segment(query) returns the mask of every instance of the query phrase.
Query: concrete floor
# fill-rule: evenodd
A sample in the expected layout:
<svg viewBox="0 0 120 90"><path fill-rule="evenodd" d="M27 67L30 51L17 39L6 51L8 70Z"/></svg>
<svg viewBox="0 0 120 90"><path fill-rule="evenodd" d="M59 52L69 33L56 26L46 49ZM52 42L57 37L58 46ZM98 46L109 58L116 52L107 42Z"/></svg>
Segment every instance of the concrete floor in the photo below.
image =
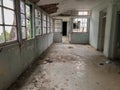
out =
<svg viewBox="0 0 120 90"><path fill-rule="evenodd" d="M69 44L69 36L62 36L62 43L67 44Z"/></svg>
<svg viewBox="0 0 120 90"><path fill-rule="evenodd" d="M104 57L101 53L96 51L95 49L88 45L84 45L64 44L53 44L38 60L29 67L23 75L21 75L20 79L19 77L15 84L14 84L7 90L120 90L120 64L117 62L109 62L107 58Z"/></svg>

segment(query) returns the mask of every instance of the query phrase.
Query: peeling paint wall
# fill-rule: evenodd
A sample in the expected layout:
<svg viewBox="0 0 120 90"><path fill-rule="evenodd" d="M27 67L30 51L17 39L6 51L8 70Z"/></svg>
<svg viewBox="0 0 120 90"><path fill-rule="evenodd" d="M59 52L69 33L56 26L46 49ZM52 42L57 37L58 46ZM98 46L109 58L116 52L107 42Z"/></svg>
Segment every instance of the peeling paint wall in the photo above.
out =
<svg viewBox="0 0 120 90"><path fill-rule="evenodd" d="M19 45L17 43L13 45L3 47L2 51L0 53L0 90L4 90L2 89L6 88L18 78L18 77L33 61L34 60L42 54L53 42L53 33L49 33L51 34L47 34L36 38L37 39L29 40L23 43L21 47L19 47Z"/></svg>

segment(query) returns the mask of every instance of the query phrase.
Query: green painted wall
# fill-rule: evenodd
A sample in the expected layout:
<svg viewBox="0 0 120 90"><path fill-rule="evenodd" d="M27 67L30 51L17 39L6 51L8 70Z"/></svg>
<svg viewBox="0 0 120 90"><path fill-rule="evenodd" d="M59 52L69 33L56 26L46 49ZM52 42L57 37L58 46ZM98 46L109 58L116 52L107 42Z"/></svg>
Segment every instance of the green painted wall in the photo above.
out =
<svg viewBox="0 0 120 90"><path fill-rule="evenodd" d="M38 57L40 56L42 52L46 50L53 42L53 33L49 33L51 34L48 34L38 37L35 39L34 39L27 41L24 42L20 48L18 44L19 43L17 43L13 45L3 47L2 51L0 53L0 90L2 90L6 88L17 79L20 75L28 66L29 65Z"/></svg>

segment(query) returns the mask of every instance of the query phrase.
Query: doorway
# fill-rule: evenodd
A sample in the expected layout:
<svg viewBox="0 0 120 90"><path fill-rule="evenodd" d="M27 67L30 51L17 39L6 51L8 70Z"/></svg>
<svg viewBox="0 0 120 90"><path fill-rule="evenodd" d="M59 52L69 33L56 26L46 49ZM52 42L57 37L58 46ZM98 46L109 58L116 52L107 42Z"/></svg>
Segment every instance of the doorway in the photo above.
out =
<svg viewBox="0 0 120 90"><path fill-rule="evenodd" d="M63 26L62 33L63 36L67 36L67 22L63 22Z"/></svg>
<svg viewBox="0 0 120 90"><path fill-rule="evenodd" d="M62 30L62 42L65 43L69 43L69 39L67 35L67 31L68 27L67 29L68 26L67 25L68 23L64 21L62 27L63 25Z"/></svg>
<svg viewBox="0 0 120 90"><path fill-rule="evenodd" d="M105 36L106 22L106 12L102 12L104 11L100 12L100 25L99 23L100 27L99 25L99 31L98 44L98 50L102 52L104 51L104 46Z"/></svg>

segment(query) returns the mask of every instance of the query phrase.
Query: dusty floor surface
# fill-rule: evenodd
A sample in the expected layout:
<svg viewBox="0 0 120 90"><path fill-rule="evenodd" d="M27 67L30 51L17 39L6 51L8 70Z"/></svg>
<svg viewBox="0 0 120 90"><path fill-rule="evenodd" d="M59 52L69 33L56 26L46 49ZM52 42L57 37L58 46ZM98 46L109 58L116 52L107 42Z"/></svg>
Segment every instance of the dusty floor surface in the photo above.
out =
<svg viewBox="0 0 120 90"><path fill-rule="evenodd" d="M66 44L53 44L42 56L39 60L35 61L35 63L31 65L25 73L19 78L18 79L15 84L14 84L7 90L120 90L120 64L118 63L113 62L109 62L103 55L90 46L86 45L82 45Z"/></svg>

